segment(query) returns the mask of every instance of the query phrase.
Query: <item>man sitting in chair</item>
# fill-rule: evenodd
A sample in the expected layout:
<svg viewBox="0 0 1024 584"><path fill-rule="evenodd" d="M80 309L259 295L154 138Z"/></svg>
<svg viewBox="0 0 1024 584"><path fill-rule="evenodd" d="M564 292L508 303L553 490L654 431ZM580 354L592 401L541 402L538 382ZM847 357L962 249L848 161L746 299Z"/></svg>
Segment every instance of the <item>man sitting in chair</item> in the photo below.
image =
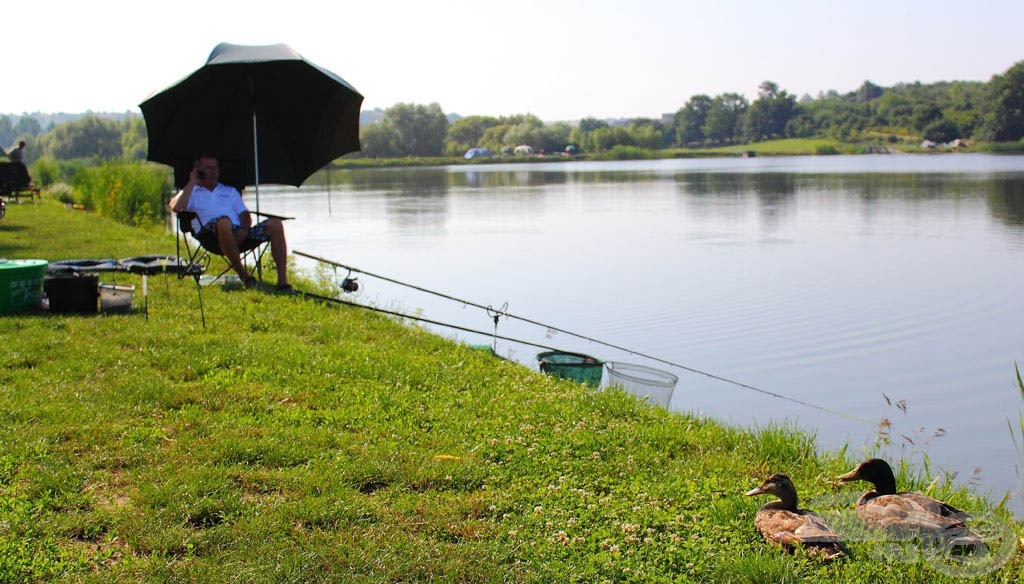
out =
<svg viewBox="0 0 1024 584"><path fill-rule="evenodd" d="M270 218L253 226L251 215L245 206L238 189L219 183L219 163L214 156L205 155L196 159L189 176L189 181L176 196L171 199L169 206L174 212L189 211L196 213L202 226L197 235L205 232L215 235L223 255L248 288L255 284L255 279L248 273L241 259L240 247L247 242L270 242L271 252L277 271L277 290L290 290L287 277L287 247L282 220L278 218Z"/></svg>

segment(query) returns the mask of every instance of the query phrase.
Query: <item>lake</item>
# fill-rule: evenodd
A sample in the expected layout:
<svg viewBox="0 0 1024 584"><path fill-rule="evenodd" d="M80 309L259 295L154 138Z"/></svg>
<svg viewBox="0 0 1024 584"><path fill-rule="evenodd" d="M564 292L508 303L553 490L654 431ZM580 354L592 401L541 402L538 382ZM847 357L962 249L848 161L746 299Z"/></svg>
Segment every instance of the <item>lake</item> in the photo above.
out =
<svg viewBox="0 0 1024 584"><path fill-rule="evenodd" d="M1024 272L1024 157L974 154L940 154L513 164L404 169L361 169L320 173L301 189L263 187L261 209L296 217L287 224L290 251L301 251L481 305L498 307L546 326L501 317L497 334L613 361L656 367L680 377L670 408L745 426L787 422L813 431L824 450L848 444L854 457L888 437L885 456L930 464L996 499L1010 491L1021 508L1020 460L1009 430L1024 410L1013 369L1024 364L1024 317L1020 290ZM350 299L488 333L495 331L487 311L356 273L363 288ZM537 347L498 339L496 352L535 368ZM431 329L471 344L491 344L492 337L429 325ZM660 359L656 361L547 328L557 328ZM299 268L310 269L315 262L297 257Z"/></svg>

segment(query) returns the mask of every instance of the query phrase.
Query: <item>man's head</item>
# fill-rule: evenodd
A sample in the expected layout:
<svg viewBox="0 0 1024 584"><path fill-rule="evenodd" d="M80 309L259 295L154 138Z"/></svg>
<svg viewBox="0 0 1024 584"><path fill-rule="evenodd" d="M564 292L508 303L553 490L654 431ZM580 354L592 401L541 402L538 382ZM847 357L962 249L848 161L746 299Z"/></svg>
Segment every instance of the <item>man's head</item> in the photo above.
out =
<svg viewBox="0 0 1024 584"><path fill-rule="evenodd" d="M25 148L26 146L26 142L24 141L20 141L18 145L19 148Z"/></svg>
<svg viewBox="0 0 1024 584"><path fill-rule="evenodd" d="M193 165L196 172L197 182L204 187L212 190L217 184L219 177L219 164L216 158L208 155L198 157Z"/></svg>

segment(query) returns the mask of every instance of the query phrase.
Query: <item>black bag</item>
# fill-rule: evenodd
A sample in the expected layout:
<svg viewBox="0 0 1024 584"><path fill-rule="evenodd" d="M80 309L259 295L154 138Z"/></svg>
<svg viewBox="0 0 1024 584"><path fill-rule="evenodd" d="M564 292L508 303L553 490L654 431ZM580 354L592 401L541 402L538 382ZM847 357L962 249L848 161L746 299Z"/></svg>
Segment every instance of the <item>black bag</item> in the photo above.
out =
<svg viewBox="0 0 1024 584"><path fill-rule="evenodd" d="M98 314L99 286L99 276L94 274L80 274L76 274L48 276L44 278L44 291L49 301L49 309L51 313L66 314Z"/></svg>

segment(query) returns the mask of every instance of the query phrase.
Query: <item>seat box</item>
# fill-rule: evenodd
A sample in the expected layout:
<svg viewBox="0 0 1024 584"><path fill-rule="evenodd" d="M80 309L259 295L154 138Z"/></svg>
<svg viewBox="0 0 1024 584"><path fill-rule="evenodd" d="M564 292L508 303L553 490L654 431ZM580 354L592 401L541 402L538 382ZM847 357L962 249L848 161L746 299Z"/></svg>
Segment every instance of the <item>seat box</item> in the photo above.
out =
<svg viewBox="0 0 1024 584"><path fill-rule="evenodd" d="M74 275L49 276L44 279L44 291L49 301L49 309L51 313L66 314L97 314L98 310L99 290L99 276L94 274L72 274Z"/></svg>

